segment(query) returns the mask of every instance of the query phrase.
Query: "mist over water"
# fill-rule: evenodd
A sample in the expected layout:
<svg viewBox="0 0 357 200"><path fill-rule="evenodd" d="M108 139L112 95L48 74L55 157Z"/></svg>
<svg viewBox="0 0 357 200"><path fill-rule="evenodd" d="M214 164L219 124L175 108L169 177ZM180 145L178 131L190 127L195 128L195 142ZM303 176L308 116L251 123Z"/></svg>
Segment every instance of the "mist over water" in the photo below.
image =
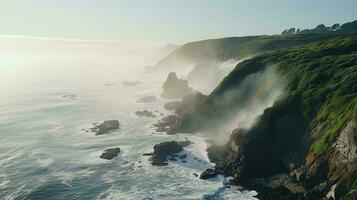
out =
<svg viewBox="0 0 357 200"><path fill-rule="evenodd" d="M204 138L192 135L170 135L155 133L152 124L169 113L162 108L166 101L159 98L151 103L137 103L138 98L150 95L159 97L165 77L143 74L144 67L156 62L152 57L161 45L149 43L104 41L77 41L25 38L0 38L0 135L1 139L0 152L0 199L210 199L251 199L255 192L241 191L234 187L226 188L221 184L226 178L220 177L206 181L197 178L192 173L199 173L213 165L208 160L205 150L207 146ZM163 141L180 140L186 137L195 143L184 151L188 156L187 163L170 162L168 166L156 167L151 165L143 153L151 152L154 145ZM92 123L111 119L119 119L121 126L119 130L109 135L97 136L81 130L92 127ZM119 156L109 161L98 158L105 149L119 146L122 150ZM133 113L143 109L156 112L157 118L140 118ZM124 85L123 81L139 82L134 86Z"/></svg>

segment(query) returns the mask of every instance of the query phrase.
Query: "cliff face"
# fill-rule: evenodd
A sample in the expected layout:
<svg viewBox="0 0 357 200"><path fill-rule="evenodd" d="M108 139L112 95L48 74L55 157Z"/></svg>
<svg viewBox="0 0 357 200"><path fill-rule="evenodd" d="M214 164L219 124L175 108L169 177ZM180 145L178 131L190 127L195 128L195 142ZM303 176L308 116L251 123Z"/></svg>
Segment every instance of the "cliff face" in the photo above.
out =
<svg viewBox="0 0 357 200"><path fill-rule="evenodd" d="M325 197L330 190L329 195L334 194L336 198L356 198L357 192L356 126L357 118L357 34L351 34L342 36L329 40L292 48L268 52L238 64L235 68L206 99L189 112L181 116L179 126L174 127L170 132L192 132L205 126L212 121L217 122L217 115L237 112L241 111L236 107L248 105L245 97L250 93L242 93L238 90L248 76L274 68L283 79L286 86L284 94L270 108L266 109L253 126L246 129L237 129L233 132L227 145L219 148L212 148L209 153L212 160L217 163L217 167L220 171L233 176L242 183L251 183L254 179L273 177L279 174L286 174L285 178L291 182L282 181L281 187L293 193L292 199L296 198L295 193L301 193L301 199L317 199ZM297 191L293 191L297 186L304 188ZM295 186L287 188L291 183ZM226 99L228 93L230 98ZM233 115L224 115L228 117Z"/></svg>

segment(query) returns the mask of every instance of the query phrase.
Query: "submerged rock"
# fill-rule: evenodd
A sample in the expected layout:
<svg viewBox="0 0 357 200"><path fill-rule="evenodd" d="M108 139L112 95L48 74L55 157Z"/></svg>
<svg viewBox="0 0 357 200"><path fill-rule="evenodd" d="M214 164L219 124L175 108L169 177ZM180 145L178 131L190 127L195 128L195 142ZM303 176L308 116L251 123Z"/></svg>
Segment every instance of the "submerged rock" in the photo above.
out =
<svg viewBox="0 0 357 200"><path fill-rule="evenodd" d="M118 156L119 152L120 154L120 149L118 146L117 148L113 148L107 149L101 154L100 158L101 158L105 159L110 160L115 157Z"/></svg>
<svg viewBox="0 0 357 200"><path fill-rule="evenodd" d="M182 160L187 158L187 155L185 154L181 155L178 155L177 157Z"/></svg>
<svg viewBox="0 0 357 200"><path fill-rule="evenodd" d="M193 92L193 90L192 88L188 86L188 84L187 80L180 79L177 77L175 72L170 72L172 73L169 73L168 77L163 86L163 93L160 95L164 98L180 98L184 96Z"/></svg>
<svg viewBox="0 0 357 200"><path fill-rule="evenodd" d="M158 144L155 145L153 154L151 158L152 164L153 165L161 166L169 164L167 162L167 157L173 154L183 151L183 147L178 144L178 142L174 141L170 141L172 142L165 142Z"/></svg>
<svg viewBox="0 0 357 200"><path fill-rule="evenodd" d="M211 178L216 177L218 175L218 171L215 169L206 169L205 171L201 173L200 178L201 179L205 180Z"/></svg>
<svg viewBox="0 0 357 200"><path fill-rule="evenodd" d="M142 82L136 81L122 81L122 85L127 86L135 86L141 83Z"/></svg>
<svg viewBox="0 0 357 200"><path fill-rule="evenodd" d="M141 111L136 111L135 114L140 117L153 117L153 118L157 116L151 111L145 110Z"/></svg>
<svg viewBox="0 0 357 200"><path fill-rule="evenodd" d="M156 100L156 97L154 96L147 96L143 97L136 101L139 103L147 103L152 102Z"/></svg>
<svg viewBox="0 0 357 200"><path fill-rule="evenodd" d="M92 128L90 130L95 133L97 133L94 135L100 135L107 134L111 131L119 129L119 121L117 120L108 120L103 122L98 125L96 125Z"/></svg>
<svg viewBox="0 0 357 200"><path fill-rule="evenodd" d="M78 96L73 94L68 94L66 95L61 96L64 98L74 99L77 99Z"/></svg>

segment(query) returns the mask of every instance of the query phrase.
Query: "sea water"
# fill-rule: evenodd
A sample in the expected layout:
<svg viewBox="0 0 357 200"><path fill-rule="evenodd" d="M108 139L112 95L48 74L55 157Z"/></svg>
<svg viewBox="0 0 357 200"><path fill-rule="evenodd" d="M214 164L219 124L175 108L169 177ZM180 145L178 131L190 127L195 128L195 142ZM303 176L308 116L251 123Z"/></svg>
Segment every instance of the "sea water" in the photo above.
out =
<svg viewBox="0 0 357 200"><path fill-rule="evenodd" d="M156 77L144 72L144 55L125 52L103 53L100 48L97 53L68 53L65 48L71 48L70 44L49 55L46 51L35 53L30 50L18 53L13 51L9 55L6 48L2 48L0 54L0 199L47 199L144 199L165 200L176 199L254 199L255 191L245 191L238 187L227 187L223 184L228 179L221 176L207 180L201 180L193 174L199 174L214 165L208 161L206 150L207 144L203 136L187 134L168 135L164 133L157 133L153 124L170 113L162 108L166 100L160 98L161 87L165 77ZM148 158L141 154L151 152L155 144L166 141L182 140L186 137L193 142L182 154L187 154L187 162L171 162L166 166L152 166ZM97 136L93 133L84 131L92 127L93 123L117 118L120 122L120 129L109 134ZM110 161L98 158L104 150L113 147L120 147L121 153ZM156 117L139 117L134 113L139 110L152 111ZM158 97L154 102L140 103L138 99L151 95ZM136 81L131 85L123 84L122 81ZM89 47L83 47L84 52Z"/></svg>

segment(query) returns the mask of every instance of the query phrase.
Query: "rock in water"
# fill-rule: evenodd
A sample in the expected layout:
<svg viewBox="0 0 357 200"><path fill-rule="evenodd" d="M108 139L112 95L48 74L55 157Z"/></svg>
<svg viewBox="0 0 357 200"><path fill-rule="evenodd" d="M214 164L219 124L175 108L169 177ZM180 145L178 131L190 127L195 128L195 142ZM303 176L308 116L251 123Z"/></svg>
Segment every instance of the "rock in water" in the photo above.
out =
<svg viewBox="0 0 357 200"><path fill-rule="evenodd" d="M193 92L193 90L192 88L188 86L188 84L187 80L179 79L177 77L175 72L170 72L172 73L169 73L168 77L163 86L163 92L161 96L164 98L180 98L184 96Z"/></svg>
<svg viewBox="0 0 357 200"><path fill-rule="evenodd" d="M147 103L152 102L156 100L156 97L154 96L147 96L143 97L136 101L139 103Z"/></svg>
<svg viewBox="0 0 357 200"><path fill-rule="evenodd" d="M157 116L151 111L145 110L141 111L136 111L135 114L140 117L152 117L153 118Z"/></svg>
<svg viewBox="0 0 357 200"><path fill-rule="evenodd" d="M122 81L122 85L127 86L135 86L141 83L142 82L136 81Z"/></svg>
<svg viewBox="0 0 357 200"><path fill-rule="evenodd" d="M158 144L157 143L154 147L154 151L152 157L151 156L152 165L156 165L160 166L167 165L167 157L171 155L182 151L183 149L183 147L179 145L176 141L172 141L170 142L165 142Z"/></svg>
<svg viewBox="0 0 357 200"><path fill-rule="evenodd" d="M94 127L90 129L92 132L97 133L94 135L101 135L109 133L110 131L119 129L119 121L117 120L108 120L98 124L100 125L95 125Z"/></svg>
<svg viewBox="0 0 357 200"><path fill-rule="evenodd" d="M101 158L105 159L110 160L115 157L118 156L119 152L120 154L120 148L109 148L111 149L107 149L101 154L100 158Z"/></svg>
<svg viewBox="0 0 357 200"><path fill-rule="evenodd" d="M209 169L205 170L205 171L201 173L200 178L201 179L205 180L211 178L216 177L218 175L218 171L214 169Z"/></svg>

